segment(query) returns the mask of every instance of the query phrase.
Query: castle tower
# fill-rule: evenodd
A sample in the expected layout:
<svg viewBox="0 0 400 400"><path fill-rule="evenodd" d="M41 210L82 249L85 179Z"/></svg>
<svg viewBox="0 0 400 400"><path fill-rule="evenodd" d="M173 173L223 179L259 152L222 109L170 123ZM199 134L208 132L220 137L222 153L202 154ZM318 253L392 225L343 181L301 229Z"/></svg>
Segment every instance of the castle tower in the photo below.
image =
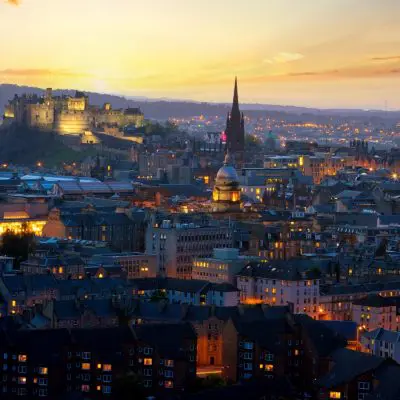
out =
<svg viewBox="0 0 400 400"><path fill-rule="evenodd" d="M240 112L239 103L238 91L237 78L235 78L233 101L231 112L228 114L226 128L225 132L227 137L227 149L230 153L234 155L235 160L240 164L242 164L244 160L244 145L245 139L244 122L244 118L243 113Z"/></svg>

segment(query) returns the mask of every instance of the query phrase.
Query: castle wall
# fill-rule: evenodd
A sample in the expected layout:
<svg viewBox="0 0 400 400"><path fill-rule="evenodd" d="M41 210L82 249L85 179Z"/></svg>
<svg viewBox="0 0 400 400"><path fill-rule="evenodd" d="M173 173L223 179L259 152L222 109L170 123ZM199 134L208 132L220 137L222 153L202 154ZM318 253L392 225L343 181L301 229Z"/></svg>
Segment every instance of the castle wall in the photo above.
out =
<svg viewBox="0 0 400 400"><path fill-rule="evenodd" d="M134 109L124 110L120 109L116 110L112 109L110 104L106 103L102 109L88 106L88 97L81 92L77 92L76 97L52 97L52 89L47 89L43 97L29 95L17 96L6 105L4 115L6 119L26 126L43 130L53 130L60 134L81 135L86 131L90 131L92 127L100 125L114 125L118 127L122 127L128 125L143 126L144 118L143 114ZM133 141L138 141L138 138L132 138Z"/></svg>
<svg viewBox="0 0 400 400"><path fill-rule="evenodd" d="M87 107L87 99L84 97L80 98L68 98L67 101L67 109L70 111L85 111Z"/></svg>
<svg viewBox="0 0 400 400"><path fill-rule="evenodd" d="M55 131L60 134L81 134L91 129L92 123L92 118L91 114L85 111L73 111L63 110L56 113L54 128Z"/></svg>
<svg viewBox="0 0 400 400"><path fill-rule="evenodd" d="M52 101L48 101L48 102L40 104L28 104L26 108L26 123L29 127L42 129L45 130L52 130L54 122L54 104Z"/></svg>
<svg viewBox="0 0 400 400"><path fill-rule="evenodd" d="M120 127L127 125L134 125L137 127L143 126L144 117L143 114L124 114L124 110L102 110L94 114L96 125L104 124L111 125L117 125Z"/></svg>

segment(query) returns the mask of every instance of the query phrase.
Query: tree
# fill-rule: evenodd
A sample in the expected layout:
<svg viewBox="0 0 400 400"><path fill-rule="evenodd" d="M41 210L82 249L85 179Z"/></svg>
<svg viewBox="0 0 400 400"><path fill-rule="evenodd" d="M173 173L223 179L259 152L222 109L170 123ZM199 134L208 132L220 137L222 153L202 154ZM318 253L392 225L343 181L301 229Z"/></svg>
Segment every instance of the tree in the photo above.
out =
<svg viewBox="0 0 400 400"><path fill-rule="evenodd" d="M245 140L245 148L248 150L261 150L262 146L262 142L261 141L257 136L253 135L246 135Z"/></svg>
<svg viewBox="0 0 400 400"><path fill-rule="evenodd" d="M166 292L159 289L158 289L154 291L151 296L150 299L151 302L158 302L163 300L167 300Z"/></svg>
<svg viewBox="0 0 400 400"><path fill-rule="evenodd" d="M320 268L316 267L314 267L310 269L309 272L311 276L316 278L317 279L321 278L322 273L321 272Z"/></svg>
<svg viewBox="0 0 400 400"><path fill-rule="evenodd" d="M139 375L135 373L130 370L128 370L117 376L116 380L115 380L113 389L115 398L122 400L140 400L145 399L144 389L143 388L142 381Z"/></svg>
<svg viewBox="0 0 400 400"><path fill-rule="evenodd" d="M17 267L21 262L26 260L30 254L34 251L36 245L35 236L31 233L27 231L27 227L23 228L21 234L17 234L10 231L6 232L2 238L1 253L8 256L15 258L16 262Z"/></svg>
<svg viewBox="0 0 400 400"><path fill-rule="evenodd" d="M193 392L194 393L203 391L227 386L227 382L220 376L218 375L210 375L205 378L199 378L197 377L193 382L189 388L189 392Z"/></svg>

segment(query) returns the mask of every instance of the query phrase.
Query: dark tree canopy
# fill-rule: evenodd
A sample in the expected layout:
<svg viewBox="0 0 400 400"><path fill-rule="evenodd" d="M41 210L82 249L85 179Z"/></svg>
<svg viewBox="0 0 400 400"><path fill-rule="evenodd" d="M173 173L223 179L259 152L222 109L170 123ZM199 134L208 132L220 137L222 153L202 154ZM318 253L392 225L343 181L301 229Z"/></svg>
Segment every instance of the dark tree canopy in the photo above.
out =
<svg viewBox="0 0 400 400"><path fill-rule="evenodd" d="M34 234L24 231L20 234L16 234L12 232L7 232L2 236L1 253L5 255L15 258L17 267L23 260L24 262L33 251L34 251L36 242Z"/></svg>

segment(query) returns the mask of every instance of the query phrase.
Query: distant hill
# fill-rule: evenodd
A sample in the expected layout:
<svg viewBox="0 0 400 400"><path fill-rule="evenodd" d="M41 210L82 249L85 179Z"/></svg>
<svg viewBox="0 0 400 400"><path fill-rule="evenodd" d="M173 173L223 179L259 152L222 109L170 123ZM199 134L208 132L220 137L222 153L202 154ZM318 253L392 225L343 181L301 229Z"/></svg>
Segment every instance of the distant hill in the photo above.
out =
<svg viewBox="0 0 400 400"><path fill-rule="evenodd" d="M102 105L107 102L112 104L114 108L140 107L144 113L146 118L151 118L161 120L165 120L171 117L188 117L202 114L207 116L226 115L230 108L230 104L224 104L188 101L157 99L150 99L143 97L138 98L90 92L86 92L89 97L90 103L96 105ZM254 116L268 114L274 116L278 116L283 114L329 116L338 116L349 117L354 116L359 117L400 118L400 111L392 112L387 112L380 110L369 110L369 111L357 109L350 110L342 109L321 109L291 106L259 104L249 104L245 103L241 105L241 109ZM44 90L36 87L21 86L9 84L0 84L0 115L2 114L4 105L17 94L20 95L24 93L42 94ZM53 92L58 95L63 94L73 95L76 90L69 90L58 89Z"/></svg>

